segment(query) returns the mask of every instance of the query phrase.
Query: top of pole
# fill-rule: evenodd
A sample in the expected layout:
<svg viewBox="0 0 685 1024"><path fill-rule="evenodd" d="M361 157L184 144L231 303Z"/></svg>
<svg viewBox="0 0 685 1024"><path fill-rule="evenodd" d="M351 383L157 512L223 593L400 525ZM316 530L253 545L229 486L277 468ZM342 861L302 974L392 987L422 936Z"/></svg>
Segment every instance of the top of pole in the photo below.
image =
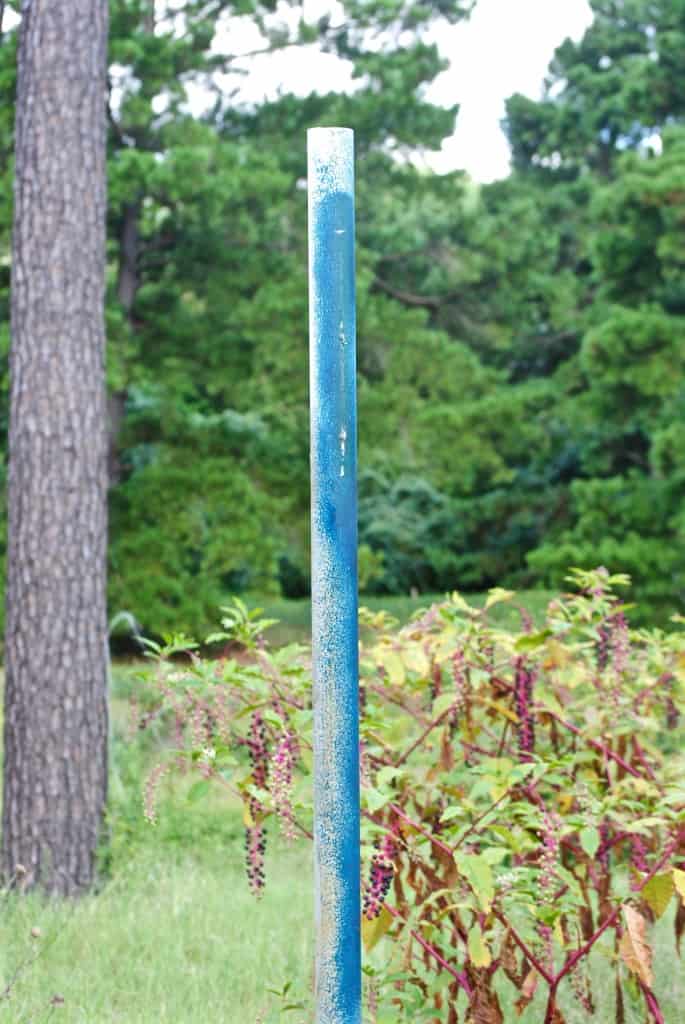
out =
<svg viewBox="0 0 685 1024"><path fill-rule="evenodd" d="M354 153L354 133L352 129L340 127L314 127L307 131L308 155L308 184L310 200L315 202L321 194L336 192L353 193L354 183L353 159Z"/></svg>

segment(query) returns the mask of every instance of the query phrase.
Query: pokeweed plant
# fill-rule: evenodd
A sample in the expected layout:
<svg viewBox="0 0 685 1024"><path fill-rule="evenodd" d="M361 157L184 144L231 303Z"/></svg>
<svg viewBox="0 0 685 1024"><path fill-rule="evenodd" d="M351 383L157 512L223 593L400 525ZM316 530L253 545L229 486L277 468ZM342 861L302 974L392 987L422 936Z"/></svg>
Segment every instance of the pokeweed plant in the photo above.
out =
<svg viewBox="0 0 685 1024"><path fill-rule="evenodd" d="M685 758L683 754L685 699L685 633L632 629L616 591L629 580L601 570L573 573L574 591L551 602L540 629L522 608L519 630L501 629L492 610L516 596L499 588L491 591L483 608L471 607L458 592L418 614L402 629L384 613L361 612L364 639L360 661L360 747L364 881L362 933L366 954L367 1017L374 1024L403 1020L456 1024L503 1024L503 1002L519 1015L544 992L544 1024L565 1024L559 996L563 985L589 1016L596 1010L587 960L602 955L613 978L617 1024L625 1021L628 1003L642 1001L648 1020L665 1024L653 976L651 926L675 902L675 944L678 950L685 927ZM257 613L237 607L213 641L241 640L218 658L204 659L180 637L152 651L157 664L149 676L157 695L142 725L158 714L169 715L176 739L167 759L153 768L145 793L147 815L154 818L154 790L163 773L192 767L199 775L189 794L199 798L212 784L229 788L243 802L247 877L257 897L263 889L267 819L276 818L286 838L311 837L312 710L309 649L298 644L271 651L262 637ZM187 662L170 658L183 648Z"/></svg>

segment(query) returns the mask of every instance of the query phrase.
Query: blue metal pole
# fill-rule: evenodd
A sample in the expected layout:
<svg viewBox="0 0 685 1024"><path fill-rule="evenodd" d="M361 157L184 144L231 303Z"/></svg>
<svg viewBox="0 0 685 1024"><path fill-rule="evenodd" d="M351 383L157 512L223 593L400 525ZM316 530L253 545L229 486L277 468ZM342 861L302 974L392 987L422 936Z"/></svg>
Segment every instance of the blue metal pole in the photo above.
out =
<svg viewBox="0 0 685 1024"><path fill-rule="evenodd" d="M356 432L356 335L355 312L353 131L342 128L315 128L308 131L311 459L312 623L314 698L314 835L316 939L316 1024L361 1024L360 865L358 675Z"/></svg>

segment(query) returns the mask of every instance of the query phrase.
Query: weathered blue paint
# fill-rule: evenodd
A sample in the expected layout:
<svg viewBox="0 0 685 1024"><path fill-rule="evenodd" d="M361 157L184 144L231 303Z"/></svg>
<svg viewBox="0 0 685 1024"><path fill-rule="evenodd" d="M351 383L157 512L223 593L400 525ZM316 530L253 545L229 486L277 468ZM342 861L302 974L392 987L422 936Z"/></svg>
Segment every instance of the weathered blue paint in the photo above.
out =
<svg viewBox="0 0 685 1024"><path fill-rule="evenodd" d="M358 666L356 441L356 336L355 313L353 132L345 128L314 128L308 132L310 335L312 608L314 703L314 820L317 1024L361 1024Z"/></svg>

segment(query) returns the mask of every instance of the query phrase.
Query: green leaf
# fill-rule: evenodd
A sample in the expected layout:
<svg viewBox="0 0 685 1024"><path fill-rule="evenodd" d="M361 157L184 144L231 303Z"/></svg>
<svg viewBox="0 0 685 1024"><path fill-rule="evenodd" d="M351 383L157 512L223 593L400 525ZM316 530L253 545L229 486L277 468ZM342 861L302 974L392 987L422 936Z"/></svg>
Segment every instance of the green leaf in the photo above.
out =
<svg viewBox="0 0 685 1024"><path fill-rule="evenodd" d="M465 878L475 895L483 911L488 912L491 908L495 893L493 877L491 867L483 857L470 854L460 854L455 857L455 861L460 874Z"/></svg>
<svg viewBox="0 0 685 1024"><path fill-rule="evenodd" d="M299 709L293 713L292 718L293 725L299 730L303 730L309 726L313 719L313 711L309 709Z"/></svg>
<svg viewBox="0 0 685 1024"><path fill-rule="evenodd" d="M188 791L187 796L187 800L192 803L196 802L205 797L209 791L210 787L210 781L207 779L202 779L193 784Z"/></svg>
<svg viewBox="0 0 685 1024"><path fill-rule="evenodd" d="M225 632L215 632L208 635L205 639L205 644L210 645L229 640L230 636Z"/></svg>
<svg viewBox="0 0 685 1024"><path fill-rule="evenodd" d="M409 670L415 673L420 677L426 677L430 669L430 662L425 652L421 646L417 645L407 646L403 653L403 657L404 663Z"/></svg>
<svg viewBox="0 0 685 1024"><path fill-rule="evenodd" d="M510 855L510 851L508 849L500 847L488 847L488 849L484 850L481 856L488 864L493 865L499 864L503 861Z"/></svg>
<svg viewBox="0 0 685 1024"><path fill-rule="evenodd" d="M386 671L389 682L395 686L402 686L405 681L406 676L405 667L401 657L396 651L387 649L381 649L379 653L379 659L382 666Z"/></svg>
<svg viewBox="0 0 685 1024"><path fill-rule="evenodd" d="M393 782L397 777L402 775L402 768L398 768L391 765L382 767L377 773L376 778L377 785L381 787Z"/></svg>
<svg viewBox="0 0 685 1024"><path fill-rule="evenodd" d="M484 607L485 610L489 610L493 606L498 603L509 601L515 597L515 592L506 590L499 587L490 589Z"/></svg>
<svg viewBox="0 0 685 1024"><path fill-rule="evenodd" d="M370 952L387 932L393 923L393 917L384 905L378 916L372 920L368 920L365 916L362 920L361 931L363 944L367 953Z"/></svg>
<svg viewBox="0 0 685 1024"><path fill-rule="evenodd" d="M516 641L514 645L516 651L521 652L527 652L536 650L544 646L547 640L552 634L551 629L546 629L538 633L521 635Z"/></svg>
<svg viewBox="0 0 685 1024"><path fill-rule="evenodd" d="M469 930L467 943L469 955L471 961L476 968L484 968L489 967L492 961L492 957L489 949L484 939L480 925L476 924Z"/></svg>
<svg viewBox="0 0 685 1024"><path fill-rule="evenodd" d="M479 609L470 606L458 591L454 591L450 596L451 603L462 611L470 615L477 615L480 613Z"/></svg>
<svg viewBox="0 0 685 1024"><path fill-rule="evenodd" d="M368 810L372 813L377 811L388 803L392 798L392 794L385 793L373 788L366 788L362 790L362 799Z"/></svg>
<svg viewBox="0 0 685 1024"><path fill-rule="evenodd" d="M671 872L654 875L642 890L642 895L654 913L657 919L663 915L669 904L676 888L674 878Z"/></svg>
<svg viewBox="0 0 685 1024"><path fill-rule="evenodd" d="M433 719L437 719L450 709L455 704L455 694L443 693L437 697L433 703L431 714Z"/></svg>
<svg viewBox="0 0 685 1024"><path fill-rule="evenodd" d="M581 846L583 850L589 858L594 859L601 842L601 837L598 829L592 826L587 826L580 831L579 837Z"/></svg>

